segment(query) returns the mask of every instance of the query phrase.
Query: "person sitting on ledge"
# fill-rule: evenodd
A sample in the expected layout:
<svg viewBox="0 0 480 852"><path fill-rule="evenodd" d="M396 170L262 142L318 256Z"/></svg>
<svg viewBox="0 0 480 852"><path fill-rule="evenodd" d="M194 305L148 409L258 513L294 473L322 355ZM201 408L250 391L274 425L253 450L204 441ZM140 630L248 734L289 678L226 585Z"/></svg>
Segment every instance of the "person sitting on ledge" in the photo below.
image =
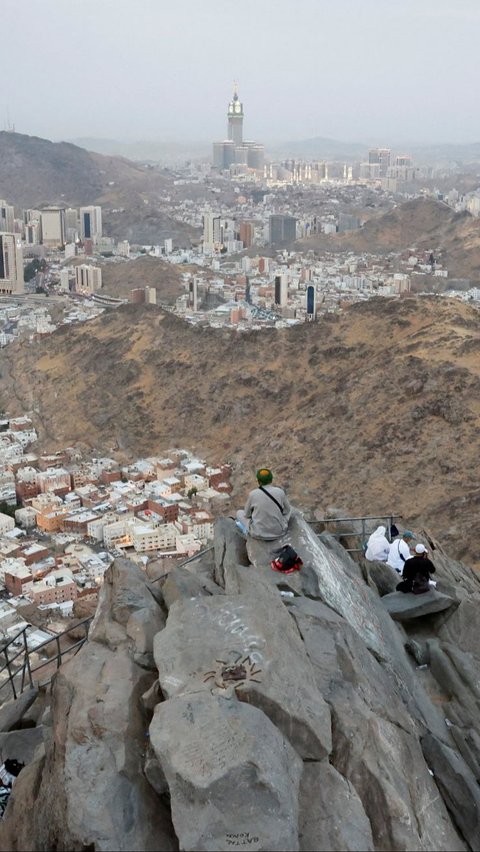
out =
<svg viewBox="0 0 480 852"><path fill-rule="evenodd" d="M415 554L410 559L406 560L403 570L402 581L397 585L396 590L405 593L422 594L430 591L430 575L435 572L435 567L427 555L427 548L420 543L415 546Z"/></svg>
<svg viewBox="0 0 480 852"><path fill-rule="evenodd" d="M291 513L291 507L284 491L281 487L272 485L273 475L268 468L260 468L256 475L258 487L250 492L244 510L238 510L236 518L236 524L243 534L262 540L274 540L279 538L287 531Z"/></svg>
<svg viewBox="0 0 480 852"><path fill-rule="evenodd" d="M397 573L402 574L405 563L412 555L410 548L415 536L411 531L407 530L403 532L402 536L394 541L390 545L387 562Z"/></svg>
<svg viewBox="0 0 480 852"><path fill-rule="evenodd" d="M386 562L389 555L390 544L385 534L386 530L386 526L379 526L370 536L367 543L367 547L365 557L368 561L377 561Z"/></svg>

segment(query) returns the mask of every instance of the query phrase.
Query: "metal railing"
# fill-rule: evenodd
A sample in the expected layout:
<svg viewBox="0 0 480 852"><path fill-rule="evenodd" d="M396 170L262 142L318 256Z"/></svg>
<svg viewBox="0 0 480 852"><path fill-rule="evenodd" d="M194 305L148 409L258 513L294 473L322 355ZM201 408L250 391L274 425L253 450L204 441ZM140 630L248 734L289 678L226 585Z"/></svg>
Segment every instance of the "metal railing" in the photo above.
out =
<svg viewBox="0 0 480 852"><path fill-rule="evenodd" d="M184 566L189 563L195 560L214 549L214 545L213 545L203 550L199 551L190 557L183 561L179 565L175 565L175 568L179 568ZM152 583L157 582L162 579L163 579L165 575L162 575L150 581Z"/></svg>
<svg viewBox="0 0 480 852"><path fill-rule="evenodd" d="M387 525L386 537L391 540L390 530L393 523L396 519L401 519L403 515L390 513L385 515L353 517L329 518L309 522L312 527L318 524L331 525L336 524L361 522L361 530L356 529L335 531L325 530L328 533L338 539L342 538L355 537L361 538L361 546L356 548L344 548L348 553L362 553L364 550L363 546L368 534L366 521L387 521Z"/></svg>
<svg viewBox="0 0 480 852"><path fill-rule="evenodd" d="M30 689L48 684L53 676L54 672L44 681L35 681L34 676L40 669L56 664L55 671L59 668L65 656L70 655L75 656L88 639L88 631L93 615L78 622L59 634L55 635L33 648L29 648L28 643L27 631L31 625L26 626L0 647L0 659L2 655L5 661L0 670L0 704L2 690L7 686L11 687L14 699L18 698L26 688ZM30 658L31 654L40 654L53 642L56 646L56 653L39 664L32 666ZM62 649L60 639L80 627L84 627L85 634L81 639ZM7 672L7 678L3 680L4 673ZM19 643L21 647L17 650Z"/></svg>

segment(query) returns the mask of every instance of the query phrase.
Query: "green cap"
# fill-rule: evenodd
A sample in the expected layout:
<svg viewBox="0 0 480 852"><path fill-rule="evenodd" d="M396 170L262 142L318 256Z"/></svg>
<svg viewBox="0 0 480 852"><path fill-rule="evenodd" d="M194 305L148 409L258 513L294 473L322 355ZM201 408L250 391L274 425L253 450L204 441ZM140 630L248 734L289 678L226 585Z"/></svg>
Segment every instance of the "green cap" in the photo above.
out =
<svg viewBox="0 0 480 852"><path fill-rule="evenodd" d="M260 468L256 474L256 478L260 485L266 485L271 483L273 479L273 475L270 469L264 468Z"/></svg>

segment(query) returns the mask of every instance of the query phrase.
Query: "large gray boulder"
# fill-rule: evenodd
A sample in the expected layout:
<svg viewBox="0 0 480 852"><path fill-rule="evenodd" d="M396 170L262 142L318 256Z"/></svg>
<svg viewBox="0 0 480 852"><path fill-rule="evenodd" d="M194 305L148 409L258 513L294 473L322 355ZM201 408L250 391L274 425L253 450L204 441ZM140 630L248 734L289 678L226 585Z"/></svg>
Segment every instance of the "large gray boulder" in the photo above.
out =
<svg viewBox="0 0 480 852"><path fill-rule="evenodd" d="M131 649L135 662L147 669L154 667L153 654L153 638L165 625L165 615L160 605L154 597L147 584L147 576L135 563L125 558L119 558L114 561L105 574L96 613L91 625L89 635L90 640L103 643L113 650L127 647Z"/></svg>
<svg viewBox="0 0 480 852"><path fill-rule="evenodd" d="M166 697L209 690L215 685L214 676L208 679L208 673L221 668L219 661L229 664L248 658L247 669L252 662L260 672L237 687L238 697L262 709L286 736L303 757L321 759L329 753L331 745L330 712L314 683L314 673L300 636L277 591L252 579L250 593L179 601L170 610L166 628L155 637L154 651L162 692Z"/></svg>
<svg viewBox="0 0 480 852"><path fill-rule="evenodd" d="M165 624L165 618L160 607L147 586L145 573L131 560L124 558L117 558L105 573L96 613L91 625L89 633L90 640L104 643L113 650L119 647L127 641L127 626L132 614L144 611L145 619L151 617L152 623L160 629Z"/></svg>
<svg viewBox="0 0 480 852"><path fill-rule="evenodd" d="M38 694L38 689L29 689L23 693L15 700L13 699L0 706L0 731L9 731L21 726L21 721L23 717L37 698Z"/></svg>
<svg viewBox="0 0 480 852"><path fill-rule="evenodd" d="M231 569L238 565L249 565L245 539L239 533L234 520L230 518L221 518L216 522L215 529L214 549L215 561L214 580L220 586L225 588L226 576Z"/></svg>
<svg viewBox="0 0 480 852"><path fill-rule="evenodd" d="M377 590L379 595L382 597L396 591L395 590L402 577L390 566L384 562L370 561L362 558L362 567L364 575L369 585Z"/></svg>
<svg viewBox="0 0 480 852"><path fill-rule="evenodd" d="M298 850L298 793L302 767L301 760L287 741L261 711L239 702L234 696L230 699L205 693L179 695L157 706L150 728L151 744L164 770L170 791L173 823L182 849L222 851L231 848L248 848L257 850Z"/></svg>
<svg viewBox="0 0 480 852"><path fill-rule="evenodd" d="M478 781L455 751L437 740L431 735L427 735L422 739L422 744L426 758L435 778L439 790L456 824L469 844L472 850L480 850L480 787Z"/></svg>
<svg viewBox="0 0 480 852"><path fill-rule="evenodd" d="M443 624L438 633L439 638L448 642L454 643L462 650L472 654L477 657L480 657L480 645L478 639L478 620L480 609L480 593L468 599L463 600L456 609L448 613L448 617Z"/></svg>
<svg viewBox="0 0 480 852"><path fill-rule="evenodd" d="M31 763L34 759L37 748L43 743L43 730L41 726L12 731L7 733L0 733L0 764L9 759L15 759L22 763L27 764Z"/></svg>
<svg viewBox="0 0 480 852"><path fill-rule="evenodd" d="M145 586L145 574L126 560L119 560L109 570L90 638L77 655L62 665L55 677L52 688L49 734L45 741L45 759L35 762L35 772L29 772L23 781L24 769L15 783L5 819L0 826L0 847L14 851L27 848L38 850L81 850L89 848L102 852L127 850L138 851L173 850L178 848L168 808L158 796L143 774L143 767L148 719L140 698L152 686L155 676L135 661L148 650L146 645L139 647L139 636L127 635L134 632L132 619L147 615L154 619L159 607ZM35 806L30 812L28 837L24 829L23 800L30 801L28 779L36 784Z"/></svg>
<svg viewBox="0 0 480 852"><path fill-rule="evenodd" d="M460 850L464 847L449 819L445 806L437 794L420 746L415 722L405 705L402 692L392 674L368 650L358 635L342 617L320 602L298 597L287 606L297 622L308 654L314 666L316 684L329 705L332 713L333 751L330 760L336 769L353 787L367 816L376 849L450 849Z"/></svg>
<svg viewBox="0 0 480 852"><path fill-rule="evenodd" d="M400 691L410 714L420 725L422 731L432 730L441 739L447 735L442 715L426 694L422 684L413 672L399 628L393 621L382 604L384 598L379 599L378 594L366 585L358 567L352 567L352 560L347 553L343 560L339 552L330 550L317 537L298 513L291 520L289 531L293 545L305 564L311 565L315 574L317 587L315 596L344 618L370 651L388 672Z"/></svg>
<svg viewBox="0 0 480 852"><path fill-rule="evenodd" d="M455 602L452 598L433 589L420 595L414 595L413 593L393 592L382 597L382 604L393 620L403 622L441 612L450 608Z"/></svg>
<svg viewBox="0 0 480 852"><path fill-rule="evenodd" d="M171 570L162 588L162 592L166 607L169 609L175 601L185 597L208 596L212 594L218 594L222 592L221 588L208 578L201 575L197 575L193 570L186 567L179 566Z"/></svg>
<svg viewBox="0 0 480 852"><path fill-rule="evenodd" d="M305 764L301 782L300 797L300 818L299 827L300 849L304 852L340 852L368 852L375 849L370 823L359 797L353 785L339 773L327 762Z"/></svg>

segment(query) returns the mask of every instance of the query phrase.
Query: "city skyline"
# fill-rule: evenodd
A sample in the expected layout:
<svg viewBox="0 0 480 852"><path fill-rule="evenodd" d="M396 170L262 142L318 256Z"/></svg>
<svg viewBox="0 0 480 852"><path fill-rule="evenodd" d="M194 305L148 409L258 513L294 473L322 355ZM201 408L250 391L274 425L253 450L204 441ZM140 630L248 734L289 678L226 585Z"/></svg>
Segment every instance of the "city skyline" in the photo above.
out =
<svg viewBox="0 0 480 852"><path fill-rule="evenodd" d="M478 79L475 23L480 23L480 9L474 0L407 0L386 14L383 0L366 0L361 6L351 0L340 0L334 7L322 0L255 4L247 0L235 16L226 15L224 4L213 0L201 7L188 0L171 9L143 0L133 7L129 1L87 0L80 6L53 0L30 6L27 17L20 15L15 0L3 0L3 21L10 38L1 46L4 62L15 71L15 87L9 87L0 100L0 128L14 125L18 132L54 139L71 139L85 136L126 141L147 140L204 141L224 136L223 105L231 93L232 80L238 79L250 136L270 143L319 137L369 144L469 143L480 140L480 118L472 113L469 93Z"/></svg>

